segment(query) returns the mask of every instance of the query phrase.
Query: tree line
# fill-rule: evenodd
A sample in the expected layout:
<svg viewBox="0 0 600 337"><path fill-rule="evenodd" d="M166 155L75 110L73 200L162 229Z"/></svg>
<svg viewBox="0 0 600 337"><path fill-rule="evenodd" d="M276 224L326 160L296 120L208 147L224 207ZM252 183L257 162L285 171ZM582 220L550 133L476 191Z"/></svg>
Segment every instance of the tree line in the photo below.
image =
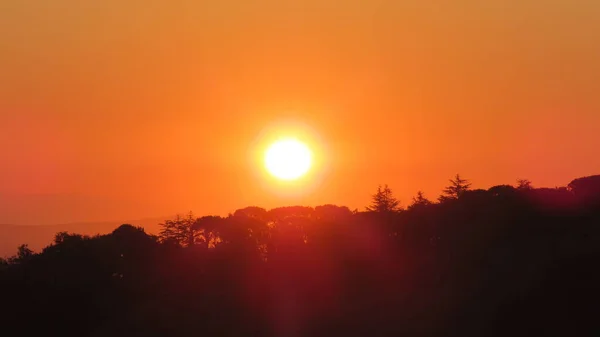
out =
<svg viewBox="0 0 600 337"><path fill-rule="evenodd" d="M457 174L435 202L419 192L405 208L386 184L378 187L364 212L334 205L281 207L269 210L254 206L240 209L225 217L185 214L162 222L160 235L149 235L141 228L125 224L106 235L87 236L71 233L57 233L52 243L37 254L22 244L15 256L0 262L0 287L3 291L0 330L8 335L41 333L64 336L247 336L483 336L532 335L539 336L594 335L598 330L594 319L600 281L597 264L600 259L600 175L575 179L568 186L553 188L534 188L528 180L519 180L516 185L498 185L485 190L472 188L471 183Z"/></svg>

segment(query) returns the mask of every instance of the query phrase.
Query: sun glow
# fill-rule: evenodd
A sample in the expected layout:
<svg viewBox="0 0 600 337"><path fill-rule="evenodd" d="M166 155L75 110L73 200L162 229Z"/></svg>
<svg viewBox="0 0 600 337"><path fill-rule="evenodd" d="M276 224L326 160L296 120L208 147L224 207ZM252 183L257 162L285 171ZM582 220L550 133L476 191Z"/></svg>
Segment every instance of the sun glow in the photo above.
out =
<svg viewBox="0 0 600 337"><path fill-rule="evenodd" d="M282 180L295 180L305 175L310 170L312 163L312 153L308 146L301 142L292 138L278 140L269 146L265 153L265 166L268 172L275 177Z"/></svg>

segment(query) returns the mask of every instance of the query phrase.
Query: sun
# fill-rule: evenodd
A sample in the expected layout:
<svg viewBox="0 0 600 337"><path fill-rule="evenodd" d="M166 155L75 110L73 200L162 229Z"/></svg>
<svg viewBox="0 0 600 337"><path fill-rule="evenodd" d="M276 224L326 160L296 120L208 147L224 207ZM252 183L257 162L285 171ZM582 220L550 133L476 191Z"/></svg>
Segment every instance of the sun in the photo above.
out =
<svg viewBox="0 0 600 337"><path fill-rule="evenodd" d="M291 138L279 140L270 145L265 154L265 166L268 172L275 177L282 180L295 180L305 175L310 170L312 163L312 153L308 146L299 140Z"/></svg>

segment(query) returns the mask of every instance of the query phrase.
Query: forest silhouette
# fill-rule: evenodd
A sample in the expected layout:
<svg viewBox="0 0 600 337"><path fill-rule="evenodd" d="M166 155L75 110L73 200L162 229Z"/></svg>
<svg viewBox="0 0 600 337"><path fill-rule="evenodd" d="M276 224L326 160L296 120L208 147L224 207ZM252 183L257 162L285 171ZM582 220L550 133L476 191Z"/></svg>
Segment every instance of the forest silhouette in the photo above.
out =
<svg viewBox="0 0 600 337"><path fill-rule="evenodd" d="M63 232L57 233L53 243L37 253L22 244L14 257L0 260L0 286L2 290L1 334L5 336L271 336L275 337L332 336L599 336L600 326L597 321L600 275L600 175L580 178L561 188L534 188L528 180L519 180L516 186L500 185L486 189L472 189L470 182L457 174L435 202L420 192L405 206L387 185L379 186L363 212L336 205L282 207L269 210L254 206L240 209L225 217L187 214L162 222L160 235L149 235L140 227L125 224L106 235L87 236Z"/></svg>

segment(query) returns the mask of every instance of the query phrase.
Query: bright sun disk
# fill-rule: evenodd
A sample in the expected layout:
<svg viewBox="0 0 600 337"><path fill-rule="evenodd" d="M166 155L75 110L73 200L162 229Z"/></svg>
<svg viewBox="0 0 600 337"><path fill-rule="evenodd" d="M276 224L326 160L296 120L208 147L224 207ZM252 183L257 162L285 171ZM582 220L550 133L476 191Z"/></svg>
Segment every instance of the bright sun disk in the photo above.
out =
<svg viewBox="0 0 600 337"><path fill-rule="evenodd" d="M310 169L312 161L312 154L309 148L303 143L295 139L283 139L272 144L267 150L265 156L265 165L268 172L277 178L284 180L295 180L306 174Z"/></svg>

